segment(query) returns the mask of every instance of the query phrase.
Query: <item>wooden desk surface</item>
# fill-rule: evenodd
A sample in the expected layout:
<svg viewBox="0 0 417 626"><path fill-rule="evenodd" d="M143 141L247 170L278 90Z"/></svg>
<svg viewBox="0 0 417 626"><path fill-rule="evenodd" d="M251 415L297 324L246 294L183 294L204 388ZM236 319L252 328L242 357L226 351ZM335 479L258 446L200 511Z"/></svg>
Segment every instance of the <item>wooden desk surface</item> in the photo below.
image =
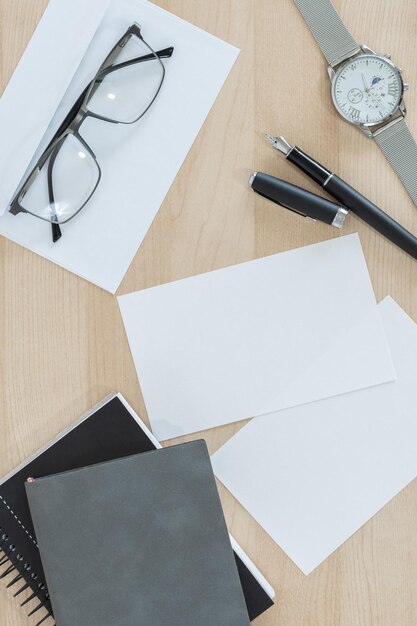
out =
<svg viewBox="0 0 417 626"><path fill-rule="evenodd" d="M331 103L326 64L292 0L156 0L159 5L241 48L240 56L118 292L125 293L337 236L331 228L304 220L279 209L248 191L247 180L251 169L267 171L317 192L315 186L266 146L263 131L283 134L339 173L408 228L417 233L417 210L375 144L337 115ZM0 240L0 475L7 472L112 390L120 390L145 420L146 413L115 297L5 239ZM231 531L275 587L278 604L256 622L260 626L417 626L417 484L416 480L309 576L304 576L223 487L219 487ZM390 52L412 86L406 96L409 125L417 138L417 6L414 0L336 0L336 6L357 40L382 53ZM390 293L417 322L417 264L352 215L343 232L359 232L378 300ZM0 0L1 92L5 86L48 0ZM0 626L19 626L31 624L6 591L0 587ZM242 426L232 425L203 433L212 452Z"/></svg>

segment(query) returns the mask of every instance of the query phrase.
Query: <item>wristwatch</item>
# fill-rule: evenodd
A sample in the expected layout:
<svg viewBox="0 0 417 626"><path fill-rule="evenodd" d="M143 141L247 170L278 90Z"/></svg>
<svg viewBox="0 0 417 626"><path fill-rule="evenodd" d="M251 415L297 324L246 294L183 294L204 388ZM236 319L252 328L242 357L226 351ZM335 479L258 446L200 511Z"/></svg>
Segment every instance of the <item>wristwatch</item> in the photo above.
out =
<svg viewBox="0 0 417 626"><path fill-rule="evenodd" d="M403 98L404 91L408 89L408 84L403 82L401 70L390 59L389 54L379 55L363 44L358 44L344 24L330 0L294 0L329 64L328 71L331 82L331 91L333 102L337 111L344 119L360 128L368 137L375 140L397 174L415 204L417 204L417 145L405 121L406 110Z"/></svg>

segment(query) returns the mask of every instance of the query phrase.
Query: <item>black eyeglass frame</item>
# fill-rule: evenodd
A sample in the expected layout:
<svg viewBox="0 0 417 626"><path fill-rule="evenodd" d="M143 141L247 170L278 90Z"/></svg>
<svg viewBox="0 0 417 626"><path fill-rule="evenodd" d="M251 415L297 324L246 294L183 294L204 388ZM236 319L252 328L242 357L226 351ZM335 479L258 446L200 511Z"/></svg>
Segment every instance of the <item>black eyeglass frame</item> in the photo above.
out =
<svg viewBox="0 0 417 626"><path fill-rule="evenodd" d="M133 124L140 120L153 104L159 93L165 78L165 66L160 59L172 57L174 47L169 47L155 52L144 39L141 33L141 27L137 24L132 24L112 49L100 67L93 79L87 86L75 103L27 178L20 187L10 205L9 212L16 215L22 212L52 224L52 233L54 244L61 236L60 225L64 224L76 217L89 201L96 191L101 179L102 172L94 152L80 134L80 129L85 120L90 117L114 124ZM74 135L93 159L97 167L98 173L98 179L91 193L77 211L67 219L59 221L54 221L53 216L49 219L36 214L23 207L21 203L28 190L49 159L47 175L49 200L52 207L54 204L54 197L52 175L54 163L65 140L70 135ZM162 71L162 76L159 86L150 102L137 118L129 122L111 119L88 110L87 105L105 77L111 73L133 65L155 59L159 61ZM137 36L149 50L149 54L131 59L114 65L119 54L132 36Z"/></svg>

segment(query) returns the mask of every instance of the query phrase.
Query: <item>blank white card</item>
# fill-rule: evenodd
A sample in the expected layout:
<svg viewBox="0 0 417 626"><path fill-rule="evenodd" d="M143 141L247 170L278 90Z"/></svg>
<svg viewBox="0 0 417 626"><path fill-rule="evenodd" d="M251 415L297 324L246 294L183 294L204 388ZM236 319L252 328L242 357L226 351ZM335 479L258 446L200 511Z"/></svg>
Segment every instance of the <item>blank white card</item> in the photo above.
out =
<svg viewBox="0 0 417 626"><path fill-rule="evenodd" d="M350 235L137 292L119 298L120 307L151 424L157 437L163 440L322 398L393 380L395 376L389 351L358 236Z"/></svg>
<svg viewBox="0 0 417 626"><path fill-rule="evenodd" d="M304 573L308 574L354 533L417 475L417 424L416 415L417 395L417 326L390 297L379 304L398 378L395 382L328 399L275 413L252 421L227 442L212 458L215 473L221 481Z"/></svg>

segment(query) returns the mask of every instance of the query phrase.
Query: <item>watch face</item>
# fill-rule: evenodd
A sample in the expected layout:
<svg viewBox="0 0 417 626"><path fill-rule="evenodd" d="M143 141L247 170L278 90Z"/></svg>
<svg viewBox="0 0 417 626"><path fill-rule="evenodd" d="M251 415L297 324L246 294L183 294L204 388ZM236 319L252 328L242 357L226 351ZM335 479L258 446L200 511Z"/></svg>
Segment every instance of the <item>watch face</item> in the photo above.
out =
<svg viewBox="0 0 417 626"><path fill-rule="evenodd" d="M355 124L369 125L378 124L389 118L396 110L400 102L403 91L403 84L401 76L397 68L383 57L365 54L355 58L340 67L332 82L332 97L337 110L348 121Z"/></svg>

